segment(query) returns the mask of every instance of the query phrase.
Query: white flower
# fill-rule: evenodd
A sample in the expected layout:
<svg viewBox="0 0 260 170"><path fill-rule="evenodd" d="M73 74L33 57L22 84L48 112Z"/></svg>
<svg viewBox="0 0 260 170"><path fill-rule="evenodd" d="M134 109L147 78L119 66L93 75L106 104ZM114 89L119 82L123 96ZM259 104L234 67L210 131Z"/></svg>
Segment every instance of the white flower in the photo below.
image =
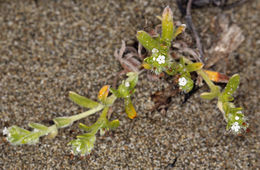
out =
<svg viewBox="0 0 260 170"><path fill-rule="evenodd" d="M8 128L4 127L3 131L3 135L7 135L9 133Z"/></svg>
<svg viewBox="0 0 260 170"><path fill-rule="evenodd" d="M235 123L231 126L231 130L235 132L238 132L239 131L241 127L240 127L238 122L233 122Z"/></svg>
<svg viewBox="0 0 260 170"><path fill-rule="evenodd" d="M155 60L160 64L166 63L165 62L165 56L163 55L159 55L157 59Z"/></svg>
<svg viewBox="0 0 260 170"><path fill-rule="evenodd" d="M129 87L130 85L130 83L129 82L125 82L125 87Z"/></svg>
<svg viewBox="0 0 260 170"><path fill-rule="evenodd" d="M235 120L239 120L239 116L237 116L236 115Z"/></svg>
<svg viewBox="0 0 260 170"><path fill-rule="evenodd" d="M152 53L158 53L160 51L158 49L154 48L152 49Z"/></svg>
<svg viewBox="0 0 260 170"><path fill-rule="evenodd" d="M178 83L179 81L179 86L184 86L188 83L187 82L186 78L182 77L180 79L179 77Z"/></svg>
<svg viewBox="0 0 260 170"><path fill-rule="evenodd" d="M76 150L79 154L81 151L81 149L79 145L76 149Z"/></svg>

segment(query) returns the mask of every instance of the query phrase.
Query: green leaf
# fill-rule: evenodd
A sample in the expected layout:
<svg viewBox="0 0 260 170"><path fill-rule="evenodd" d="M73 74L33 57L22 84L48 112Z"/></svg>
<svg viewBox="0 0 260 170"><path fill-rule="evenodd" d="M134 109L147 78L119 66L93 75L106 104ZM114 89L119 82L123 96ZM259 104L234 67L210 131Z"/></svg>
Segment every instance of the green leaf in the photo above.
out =
<svg viewBox="0 0 260 170"><path fill-rule="evenodd" d="M39 140L39 138L41 134L40 132L31 132L31 133L27 135L21 140L21 144L34 144L38 142Z"/></svg>
<svg viewBox="0 0 260 170"><path fill-rule="evenodd" d="M93 108L98 106L99 104L99 103L85 97L77 94L75 92L71 92L70 90L69 94L69 98L74 102L79 105L83 107L89 108Z"/></svg>
<svg viewBox="0 0 260 170"><path fill-rule="evenodd" d="M173 18L173 14L170 8L167 6L164 10L162 16L162 35L161 40L166 43L167 47L170 47L172 39L173 39L174 27Z"/></svg>
<svg viewBox="0 0 260 170"><path fill-rule="evenodd" d="M236 74L232 76L229 80L223 92L223 95L228 94L228 95L232 95L236 90L238 87L240 80L240 76L237 74Z"/></svg>
<svg viewBox="0 0 260 170"><path fill-rule="evenodd" d="M201 98L204 99L211 100L217 97L218 97L218 96L220 92L220 87L218 86L215 87L217 88L212 89L211 92L205 92L200 95Z"/></svg>
<svg viewBox="0 0 260 170"><path fill-rule="evenodd" d="M41 124L35 123L29 123L29 127L40 130L41 131L47 131L48 129L48 127Z"/></svg>
<svg viewBox="0 0 260 170"><path fill-rule="evenodd" d="M85 124L81 123L79 124L79 128L83 130L89 132L90 130L91 132L93 128L90 126L86 126Z"/></svg>
<svg viewBox="0 0 260 170"><path fill-rule="evenodd" d="M125 97L129 96L129 89L126 87L125 82L124 80L120 86L119 84L118 90L119 96L125 98Z"/></svg>
<svg viewBox="0 0 260 170"><path fill-rule="evenodd" d="M217 97L217 94L215 93L205 92L201 94L200 93L200 97L203 99L211 100Z"/></svg>
<svg viewBox="0 0 260 170"><path fill-rule="evenodd" d="M160 48L160 43L154 39L147 33L144 31L138 31L136 36L138 40L142 45L145 48L149 51L153 51L151 50L156 49L160 51L161 47Z"/></svg>
<svg viewBox="0 0 260 170"><path fill-rule="evenodd" d="M77 138L81 138L88 139L93 138L91 137L95 136L95 132L94 134L90 133L84 133L86 134L78 135L77 134Z"/></svg>
<svg viewBox="0 0 260 170"><path fill-rule="evenodd" d="M130 84L129 89L134 89L138 81L138 73L134 72L129 72L128 74L127 72L128 79L127 77L126 82L129 82Z"/></svg>
<svg viewBox="0 0 260 170"><path fill-rule="evenodd" d="M203 66L203 64L199 62L197 63L193 63L186 66L187 71L190 72L196 71L201 69Z"/></svg>
<svg viewBox="0 0 260 170"><path fill-rule="evenodd" d="M21 144L20 142L24 136L25 136L31 133L30 131L24 129L14 125L15 126L13 126L9 128L8 129L8 133L7 140L11 143L16 145L17 144Z"/></svg>
<svg viewBox="0 0 260 170"><path fill-rule="evenodd" d="M73 120L68 117L60 117L53 119L53 120L58 128L61 128L69 126L73 123Z"/></svg>
<svg viewBox="0 0 260 170"><path fill-rule="evenodd" d="M229 102L234 100L234 96L233 98L230 94L224 93L222 93L222 99L221 97L223 103L224 102Z"/></svg>
<svg viewBox="0 0 260 170"><path fill-rule="evenodd" d="M96 139L95 135L93 135L86 138L79 138L68 143L70 145L72 145L73 152L76 156L76 154L80 154L81 156L85 156L86 154L90 154L91 150L94 148L94 144Z"/></svg>
<svg viewBox="0 0 260 170"><path fill-rule="evenodd" d="M105 128L108 128L112 130L116 128L120 125L120 123L118 119L111 121L106 123L105 126Z"/></svg>

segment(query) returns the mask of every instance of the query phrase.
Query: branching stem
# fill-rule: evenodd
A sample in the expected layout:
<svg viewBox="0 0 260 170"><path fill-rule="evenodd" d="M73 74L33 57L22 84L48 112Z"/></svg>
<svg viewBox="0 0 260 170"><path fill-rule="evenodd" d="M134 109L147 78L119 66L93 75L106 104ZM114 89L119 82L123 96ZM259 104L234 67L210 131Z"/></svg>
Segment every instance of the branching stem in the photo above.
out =
<svg viewBox="0 0 260 170"><path fill-rule="evenodd" d="M196 71L198 74L199 75L202 77L207 84L211 90L215 90L217 87L210 79L207 74L203 71L203 69ZM190 64L194 63L188 59L184 57L183 58L185 63Z"/></svg>

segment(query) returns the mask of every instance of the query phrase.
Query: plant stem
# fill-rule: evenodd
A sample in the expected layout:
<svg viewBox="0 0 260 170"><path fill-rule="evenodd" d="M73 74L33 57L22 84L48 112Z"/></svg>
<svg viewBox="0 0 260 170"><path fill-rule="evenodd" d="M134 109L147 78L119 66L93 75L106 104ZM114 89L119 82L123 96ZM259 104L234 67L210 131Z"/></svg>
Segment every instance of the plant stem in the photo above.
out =
<svg viewBox="0 0 260 170"><path fill-rule="evenodd" d="M72 116L69 118L73 120L73 122L79 120L95 113L101 110L105 107L103 104L99 104L98 106L92 109L85 112L81 113L77 115Z"/></svg>
<svg viewBox="0 0 260 170"><path fill-rule="evenodd" d="M47 133L45 134L47 134L57 129L56 125L55 124L49 127L48 128Z"/></svg>
<svg viewBox="0 0 260 170"><path fill-rule="evenodd" d="M85 112L81 113L77 115L72 116L69 118L73 120L73 122L79 120L95 113L101 110L105 107L107 107L107 105L112 105L115 101L117 97L115 95L111 95L111 96L107 98L107 102L104 104L100 104L96 107L92 109Z"/></svg>
<svg viewBox="0 0 260 170"><path fill-rule="evenodd" d="M209 78L207 74L203 71L203 69L196 71L198 74L199 75L202 77L209 87L210 89L214 91L215 90L218 88ZM188 64L192 64L193 62L188 59L184 57L183 58L184 62Z"/></svg>
<svg viewBox="0 0 260 170"><path fill-rule="evenodd" d="M202 75L202 77L207 84L211 90L213 90L217 88L217 86L211 81L207 75L203 70L203 69L199 70L197 72L201 77Z"/></svg>

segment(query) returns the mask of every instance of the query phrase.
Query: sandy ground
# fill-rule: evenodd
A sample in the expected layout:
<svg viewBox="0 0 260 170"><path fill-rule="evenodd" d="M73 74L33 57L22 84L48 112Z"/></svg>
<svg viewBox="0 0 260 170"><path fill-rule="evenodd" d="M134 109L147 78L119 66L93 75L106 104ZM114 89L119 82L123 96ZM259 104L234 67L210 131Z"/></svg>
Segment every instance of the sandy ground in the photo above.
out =
<svg viewBox="0 0 260 170"><path fill-rule="evenodd" d="M4 136L0 134L0 169L146 169L255 169L259 168L259 160L260 142L259 131L260 109L259 105L260 45L260 3L256 1L252 2L225 12L230 17L232 22L240 26L246 38L238 50L230 55L227 70L228 75L236 73L241 74L241 83L240 88L235 97L236 105L244 107L246 115L250 124L251 132L241 136L235 136L225 132L226 124L220 112L216 108L216 101L204 101L199 98L199 94L208 88L203 88L189 99L186 104L181 105L182 96L178 96L172 99L173 103L165 114L156 111L151 113L149 109L153 106L150 95L166 85L165 81L161 83L149 81L144 73L140 78L134 100L139 116L133 120L128 119L124 113L123 102L119 101L116 105L111 119L119 118L122 126L102 137L98 137L93 151L90 156L83 158L70 156L71 148L66 144L81 132L77 127L78 122L71 127L60 130L58 136L53 140L41 139L40 143L32 146L12 146L4 140ZM47 1L39 0L37 8L33 1L7 1L1 0L0 6L0 130L13 124L26 128L29 122L36 122L48 125L54 117L71 115L85 111L68 100L68 91L74 91L95 100L99 88L106 84L112 84L113 76L122 68L113 56L114 50L120 47L121 40L134 41L136 31L159 23L155 16L160 15L164 7L168 5L174 10L174 20L184 22L181 18L174 1L153 0L149 1L125 1L121 0L87 1L69 1L65 0ZM200 32L211 23L213 17L224 12L217 8L193 10L194 22ZM206 32L201 33L203 42L210 46L214 41L206 41L217 35ZM92 116L79 122L89 124L93 123L98 116Z"/></svg>

